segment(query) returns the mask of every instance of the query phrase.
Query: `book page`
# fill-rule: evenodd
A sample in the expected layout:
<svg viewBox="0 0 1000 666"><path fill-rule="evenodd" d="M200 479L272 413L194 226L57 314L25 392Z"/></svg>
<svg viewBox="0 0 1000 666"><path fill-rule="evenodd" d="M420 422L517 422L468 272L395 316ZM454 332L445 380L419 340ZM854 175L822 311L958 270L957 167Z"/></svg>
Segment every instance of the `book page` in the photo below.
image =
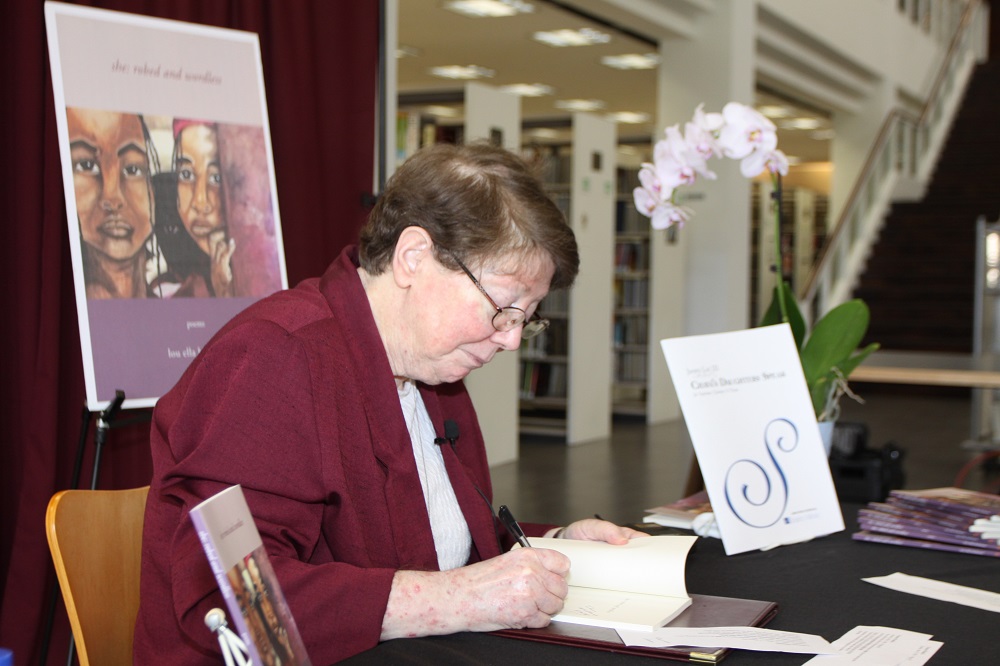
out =
<svg viewBox="0 0 1000 666"><path fill-rule="evenodd" d="M533 547L551 549L563 553L571 560L571 568L567 581L570 586L604 589L640 594L659 595L686 598L685 567L688 553L697 538L693 536L665 535L636 538L623 545L614 545L603 542L532 537L530 541Z"/></svg>
<svg viewBox="0 0 1000 666"><path fill-rule="evenodd" d="M693 603L689 596L677 597L631 593L582 587L570 587L563 610L553 616L552 620L580 624L626 630L648 631L665 624Z"/></svg>

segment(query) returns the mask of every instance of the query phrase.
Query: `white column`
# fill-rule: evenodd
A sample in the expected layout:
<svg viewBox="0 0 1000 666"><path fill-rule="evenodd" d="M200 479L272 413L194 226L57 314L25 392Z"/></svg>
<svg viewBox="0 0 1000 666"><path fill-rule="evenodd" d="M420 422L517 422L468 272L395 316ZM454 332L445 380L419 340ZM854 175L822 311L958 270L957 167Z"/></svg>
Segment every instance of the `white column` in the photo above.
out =
<svg viewBox="0 0 1000 666"><path fill-rule="evenodd" d="M497 354L489 364L472 373L464 380L475 407L486 445L489 464L493 466L516 460L518 455L519 432L518 355L515 351ZM477 83L467 83L465 91L465 139L468 143L478 139L498 138L505 149L520 153L520 97Z"/></svg>

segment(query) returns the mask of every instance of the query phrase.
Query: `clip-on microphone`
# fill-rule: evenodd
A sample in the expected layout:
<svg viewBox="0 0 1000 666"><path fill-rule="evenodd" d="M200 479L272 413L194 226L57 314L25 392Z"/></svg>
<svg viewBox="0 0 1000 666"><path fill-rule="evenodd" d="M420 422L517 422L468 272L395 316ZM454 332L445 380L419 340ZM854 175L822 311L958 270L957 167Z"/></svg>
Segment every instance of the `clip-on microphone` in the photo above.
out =
<svg viewBox="0 0 1000 666"><path fill-rule="evenodd" d="M459 428L457 422L451 419L444 420L444 437L436 437L433 442L438 445L441 445L447 442L454 448L459 435Z"/></svg>

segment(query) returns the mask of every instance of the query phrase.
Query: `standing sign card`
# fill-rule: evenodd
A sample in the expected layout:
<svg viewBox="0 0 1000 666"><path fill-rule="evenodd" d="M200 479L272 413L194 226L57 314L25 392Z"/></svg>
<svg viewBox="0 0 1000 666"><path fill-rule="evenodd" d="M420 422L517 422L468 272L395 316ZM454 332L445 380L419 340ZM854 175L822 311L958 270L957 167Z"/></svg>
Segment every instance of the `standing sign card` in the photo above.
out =
<svg viewBox="0 0 1000 666"><path fill-rule="evenodd" d="M787 324L732 332L662 340L661 344L714 511L727 555L805 540L843 530L844 522L791 330Z"/></svg>

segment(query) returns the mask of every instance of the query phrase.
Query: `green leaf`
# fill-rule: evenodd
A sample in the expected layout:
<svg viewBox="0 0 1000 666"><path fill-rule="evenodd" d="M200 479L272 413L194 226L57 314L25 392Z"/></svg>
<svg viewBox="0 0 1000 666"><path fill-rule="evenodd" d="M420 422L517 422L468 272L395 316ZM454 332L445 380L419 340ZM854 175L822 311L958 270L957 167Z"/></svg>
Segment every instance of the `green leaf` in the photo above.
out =
<svg viewBox="0 0 1000 666"><path fill-rule="evenodd" d="M800 354L807 384L811 387L830 374L832 367L841 367L842 370L856 350L868 327L870 314L867 305L859 299L854 299L838 306L829 312L816 323Z"/></svg>
<svg viewBox="0 0 1000 666"><path fill-rule="evenodd" d="M784 290L784 296L790 325L797 347L801 351L806 332L806 325L791 288L787 282L782 281L781 285ZM782 323L781 311L778 299L777 284L772 292L772 300L761 320L759 326L768 326Z"/></svg>

